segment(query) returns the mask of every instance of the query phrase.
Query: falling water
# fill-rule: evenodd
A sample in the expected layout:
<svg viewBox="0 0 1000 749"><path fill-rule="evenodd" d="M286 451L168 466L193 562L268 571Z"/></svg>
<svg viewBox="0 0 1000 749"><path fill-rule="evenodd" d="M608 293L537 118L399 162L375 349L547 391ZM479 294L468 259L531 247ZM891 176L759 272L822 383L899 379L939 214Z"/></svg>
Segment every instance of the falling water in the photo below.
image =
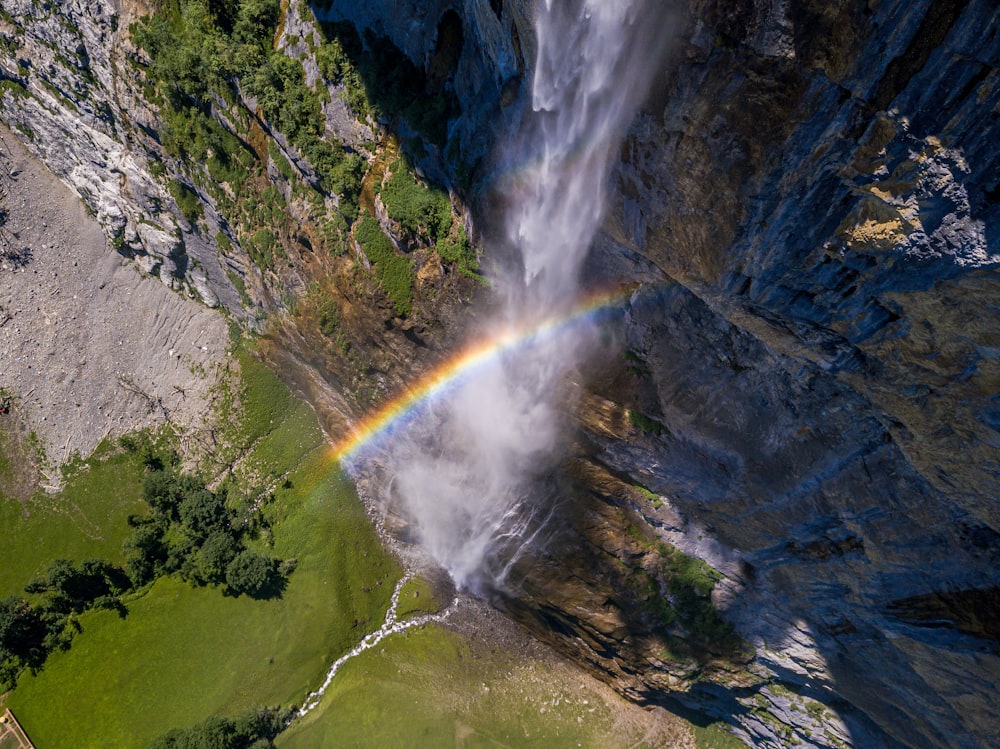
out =
<svg viewBox="0 0 1000 749"><path fill-rule="evenodd" d="M569 308L578 294L578 272L603 216L609 170L624 132L650 82L659 59L660 40L666 36L657 2L642 0L546 0L536 9L537 48L531 107L517 133L507 142L502 160L512 176L504 181L505 225L509 241L520 250L522 274L497 281L498 290L507 301L503 324L521 324ZM559 452L560 424L557 400L561 380L586 354L585 337L574 327L573 332L507 355L460 387L389 445L386 463L394 472L392 494L408 516L419 539L461 586L479 591L500 584L518 554L543 532L551 505L533 496L532 479L545 472Z"/></svg>

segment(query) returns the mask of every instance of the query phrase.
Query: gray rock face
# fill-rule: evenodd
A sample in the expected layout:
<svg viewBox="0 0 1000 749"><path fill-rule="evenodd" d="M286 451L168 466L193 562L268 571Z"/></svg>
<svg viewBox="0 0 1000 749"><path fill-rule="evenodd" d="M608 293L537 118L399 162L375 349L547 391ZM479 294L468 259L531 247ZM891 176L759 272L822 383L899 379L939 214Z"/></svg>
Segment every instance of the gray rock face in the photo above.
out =
<svg viewBox="0 0 1000 749"><path fill-rule="evenodd" d="M4 0L0 28L5 50L0 71L0 116L47 166L86 202L119 252L136 259L142 271L158 276L167 285L195 296L211 308L223 303L238 312L239 300L213 245L183 219L163 184L148 173L149 130L156 121L156 113L143 101L138 90L127 29L137 13L149 12L136 2L92 2L38 3L31 0Z"/></svg>
<svg viewBox="0 0 1000 749"><path fill-rule="evenodd" d="M375 0L365 3L318 2L311 4L318 20L349 21L361 31L389 38L416 64L431 70L443 43L442 27L447 13L457 13L461 21L461 49L457 55L452 85L463 113L449 125L449 148L454 148L465 163L472 165L489 158L496 134L508 130L520 115L523 98L519 96L526 84L530 86L530 59L526 59L533 37L531 0L435 0L431 2Z"/></svg>
<svg viewBox="0 0 1000 749"><path fill-rule="evenodd" d="M900 603L946 591L961 591L991 618L1000 554L996 410L1000 239L997 195L1000 17L993 3L806 4L784 9L773 3L692 3L679 48L643 116L634 124L618 174L615 210L608 233L655 263L677 284L640 291L629 310L626 339L647 373L604 394L662 420L670 434L639 445L604 439L605 461L672 499L678 512L739 553L751 575L726 605L771 675L841 712L854 745L991 746L1000 734L1000 712L993 697L1000 668L996 638L979 631L962 605L937 599L931 615ZM785 738L751 715L739 718L756 742L786 743Z"/></svg>
<svg viewBox="0 0 1000 749"><path fill-rule="evenodd" d="M677 43L643 115L635 121L616 175L612 213L590 261L591 275L641 283L621 328L634 365L597 380L592 388L609 404L645 414L664 425L661 435L644 435L606 414L580 413L599 462L666 497L679 522L652 525L675 544L679 527L690 551L710 560L732 559L718 603L754 647L757 686L680 685L663 676L664 664L639 664L595 592L589 617L583 594L538 586L510 610L638 697L654 700L660 688L687 689L685 702L730 717L754 745L975 747L998 743L1000 712L993 697L1000 665L996 638L976 622L994 617L1000 550L998 489L997 266L1000 244L996 165L1000 156L1000 17L993 3L853 3L691 2L677 20ZM434 42L409 33L374 3L362 23L383 28L418 60ZM531 37L523 13L508 15L503 4L529 65ZM569 578L579 573L542 554L546 573ZM479 59L500 64L491 37L483 36ZM479 6L462 10L470 28ZM577 529L593 547L593 528Z"/></svg>

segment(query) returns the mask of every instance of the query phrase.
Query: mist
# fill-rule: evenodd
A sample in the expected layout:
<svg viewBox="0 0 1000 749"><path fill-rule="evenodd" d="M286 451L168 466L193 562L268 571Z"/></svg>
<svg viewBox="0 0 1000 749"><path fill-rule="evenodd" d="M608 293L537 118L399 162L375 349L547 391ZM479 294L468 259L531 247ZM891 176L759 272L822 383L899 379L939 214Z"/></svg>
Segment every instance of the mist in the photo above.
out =
<svg viewBox="0 0 1000 749"><path fill-rule="evenodd" d="M492 329L480 333L486 337L510 330L529 331L541 320L568 314L580 296L579 270L604 215L609 172L624 134L656 71L668 33L658 3L635 0L540 1L536 13L537 47L530 105L518 129L501 142L497 163L502 164L503 216L492 220L504 229L506 243L517 250L516 270L491 279L502 304ZM415 538L448 571L458 586L478 592L502 588L511 565L528 546L544 539L546 524L553 510L551 499L535 493L538 478L551 472L565 451L563 381L589 354L594 331L585 323L562 326L549 336L525 336L523 345L510 347L456 383L386 442L381 459L392 477L389 492L395 512L402 512Z"/></svg>

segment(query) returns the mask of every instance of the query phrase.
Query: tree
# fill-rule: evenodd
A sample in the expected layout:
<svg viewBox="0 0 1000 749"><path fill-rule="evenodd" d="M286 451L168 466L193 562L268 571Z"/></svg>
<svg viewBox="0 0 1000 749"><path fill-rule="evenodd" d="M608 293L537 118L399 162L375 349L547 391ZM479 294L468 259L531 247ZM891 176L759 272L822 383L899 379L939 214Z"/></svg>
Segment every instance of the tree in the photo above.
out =
<svg viewBox="0 0 1000 749"><path fill-rule="evenodd" d="M143 478L143 495L145 499L154 509L163 514L169 516L173 515L181 499L181 494L178 484L176 474L163 470L153 470Z"/></svg>
<svg viewBox="0 0 1000 749"><path fill-rule="evenodd" d="M198 539L205 538L214 531L229 529L229 514L225 506L224 496L220 494L214 494L206 489L199 489L184 496L179 507L179 517L184 526Z"/></svg>
<svg viewBox="0 0 1000 749"><path fill-rule="evenodd" d="M262 595L271 582L274 569L273 561L268 557L248 549L240 552L226 568L226 582L231 591L237 594L244 593L252 597L258 597Z"/></svg>
<svg viewBox="0 0 1000 749"><path fill-rule="evenodd" d="M124 548L126 556L126 571L129 577L135 585L141 585L151 581L159 574L167 558L167 549L163 541L163 537L166 529L162 521L146 523L136 526L129 538L125 541Z"/></svg>
<svg viewBox="0 0 1000 749"><path fill-rule="evenodd" d="M198 577L205 582L221 582L225 577L227 568L234 559L238 551L238 544L231 534L223 531L217 531L210 534L203 543L198 553L196 565Z"/></svg>
<svg viewBox="0 0 1000 749"><path fill-rule="evenodd" d="M45 634L45 628L38 614L25 599L15 596L9 596L0 600L0 662L13 655L30 661L40 648Z"/></svg>
<svg viewBox="0 0 1000 749"><path fill-rule="evenodd" d="M274 745L272 739L285 727L291 712L270 708L256 710L233 719L216 716L211 717L193 727L185 729L175 729L156 740L150 749L272 749Z"/></svg>

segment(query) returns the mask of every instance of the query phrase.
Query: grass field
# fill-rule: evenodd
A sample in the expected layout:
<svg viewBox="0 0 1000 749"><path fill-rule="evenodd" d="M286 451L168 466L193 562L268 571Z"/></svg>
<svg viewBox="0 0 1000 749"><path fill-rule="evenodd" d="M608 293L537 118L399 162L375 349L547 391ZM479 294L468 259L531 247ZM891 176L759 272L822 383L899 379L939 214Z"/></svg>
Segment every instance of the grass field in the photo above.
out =
<svg viewBox="0 0 1000 749"><path fill-rule="evenodd" d="M400 568L382 547L349 481L338 473L309 407L291 398L271 371L246 357L221 414L228 419L236 489L251 493L266 488L264 514L269 528L255 544L272 556L298 561L281 599L262 601L225 596L220 588L196 588L177 579L162 578L129 602L125 619L110 611L91 611L78 617L82 629L68 650L53 653L38 674L25 673L5 700L38 748L143 747L170 729L191 726L212 715L235 716L255 706L298 706L321 682L330 664L381 624ZM344 665L318 707L277 739L280 749L327 747L642 747L661 730L571 667L524 653L489 647L436 624L391 637ZM107 454L73 473L64 491L21 517L19 507L0 501L0 540L11 550L0 573L1 593L15 592L57 556L77 560L91 556L120 561L127 514L141 510L141 459L134 453ZM417 578L409 583L400 598L401 618L439 609L440 604L427 581ZM668 740L653 740L649 745L674 745Z"/></svg>
<svg viewBox="0 0 1000 749"><path fill-rule="evenodd" d="M746 744L734 735L728 732L722 723L712 723L704 727L693 724L692 729L696 744L698 749L746 749Z"/></svg>
<svg viewBox="0 0 1000 749"><path fill-rule="evenodd" d="M400 592L397 609L397 618L401 620L418 615L438 613L442 607L442 602L438 600L430 583L421 577L414 577L405 584Z"/></svg>
<svg viewBox="0 0 1000 749"><path fill-rule="evenodd" d="M351 485L334 466L310 407L292 398L273 372L244 351L237 351L238 378L222 383L218 418L226 452L237 465L233 479L237 492L274 494L263 510L270 529L257 543L268 555L298 561L281 599L263 601L225 596L221 588L196 588L176 579L162 578L142 595L129 601L126 619L107 611L91 611L77 618L82 628L67 651L53 653L38 674L24 674L6 701L36 743L46 749L120 746L141 747L171 728L190 726L213 714L232 715L259 705L296 705L321 682L329 664L382 622L400 568L383 549ZM58 556L75 560L93 556L119 562L129 513L145 511L141 493L142 461L136 453L117 453L76 468L62 493L31 501L26 518L19 503L0 501L0 540L5 546L0 593L19 592L27 581Z"/></svg>
<svg viewBox="0 0 1000 749"><path fill-rule="evenodd" d="M393 637L345 664L318 707L277 738L278 749L413 747L426 749L506 747L643 747L647 732L662 737L649 721L622 719L626 713L619 698L601 690L570 667L539 660L522 652L493 651L439 625L428 625Z"/></svg>
<svg viewBox="0 0 1000 749"><path fill-rule="evenodd" d="M24 586L37 574L44 572L50 562L59 557L79 561L91 557L119 563L123 561L122 544L129 531L126 521L128 514L145 510L141 489L142 463L138 455L126 453L112 454L108 445L97 450L94 456L79 467L60 493L52 495L40 493L24 503L4 496L0 480L0 539L3 545L3 563L0 567L0 596L22 594Z"/></svg>
<svg viewBox="0 0 1000 749"><path fill-rule="evenodd" d="M278 490L282 518L275 532L274 554L299 560L282 599L267 601L225 597L219 589L194 588L178 580L160 579L146 595L130 603L127 619L110 612L91 612L79 618L83 628L69 651L54 653L38 676L24 675L7 702L38 746L48 749L120 746L140 747L171 728L189 726L213 714L235 714L252 705L295 705L318 684L331 661L380 624L399 571L394 561L384 553L350 485L337 476L321 449L291 478L291 488Z"/></svg>

